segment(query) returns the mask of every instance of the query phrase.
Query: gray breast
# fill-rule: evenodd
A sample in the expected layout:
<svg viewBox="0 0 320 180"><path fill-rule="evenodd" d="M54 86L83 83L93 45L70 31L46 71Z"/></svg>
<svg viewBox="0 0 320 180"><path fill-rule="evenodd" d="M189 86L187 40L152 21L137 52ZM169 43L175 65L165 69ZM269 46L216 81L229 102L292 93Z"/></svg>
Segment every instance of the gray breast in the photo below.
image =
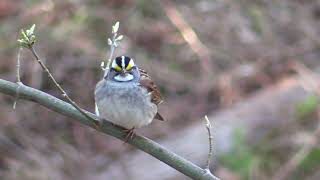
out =
<svg viewBox="0 0 320 180"><path fill-rule="evenodd" d="M97 84L95 92L95 100L101 117L106 119L116 124L129 129L133 127L138 128L146 125L150 123L153 119L157 111L157 106L153 103L151 103L150 98L151 98L147 91L134 82L118 82L102 80Z"/></svg>

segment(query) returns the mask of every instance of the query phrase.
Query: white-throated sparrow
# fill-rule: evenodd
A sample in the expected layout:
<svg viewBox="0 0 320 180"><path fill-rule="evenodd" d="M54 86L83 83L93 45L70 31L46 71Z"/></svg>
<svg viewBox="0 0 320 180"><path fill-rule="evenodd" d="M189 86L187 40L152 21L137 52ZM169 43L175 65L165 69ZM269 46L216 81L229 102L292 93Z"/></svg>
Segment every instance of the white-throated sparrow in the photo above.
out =
<svg viewBox="0 0 320 180"><path fill-rule="evenodd" d="M158 88L157 87L144 70L138 68L135 64L132 58L125 56L119 56L112 61L110 69L106 76L101 81L97 83L95 91L96 114L102 118L122 127L126 128L128 133L126 139L134 137L134 128L139 128L148 125L154 119L164 120L162 116L158 112L157 106L162 102L162 98Z"/></svg>

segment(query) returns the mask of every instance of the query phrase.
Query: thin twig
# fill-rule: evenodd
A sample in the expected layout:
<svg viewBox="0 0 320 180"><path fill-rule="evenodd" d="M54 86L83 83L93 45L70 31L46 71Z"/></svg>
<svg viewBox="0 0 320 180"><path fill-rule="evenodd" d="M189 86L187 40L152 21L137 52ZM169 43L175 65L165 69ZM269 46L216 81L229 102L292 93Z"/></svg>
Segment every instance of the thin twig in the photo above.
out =
<svg viewBox="0 0 320 180"><path fill-rule="evenodd" d="M106 76L109 70L111 62L113 58L113 56L116 46L115 48L115 44L114 46L112 42L112 45L110 45L110 52L109 59L108 59L106 68L104 69L105 73L104 71L104 76ZM113 43L114 42L117 35L117 33L115 33L116 34L113 34L112 41Z"/></svg>
<svg viewBox="0 0 320 180"><path fill-rule="evenodd" d="M210 165L213 154L213 139L211 131L212 126L209 119L208 119L207 115L205 115L206 127L208 134L209 145L209 149L206 165L206 169L205 167L206 174L207 174L213 177L214 179L218 180L220 179L216 177L211 173L210 169Z"/></svg>
<svg viewBox="0 0 320 180"><path fill-rule="evenodd" d="M66 98L69 103L74 107L83 115L90 120L96 125L96 122L97 124L97 120L92 118L77 105L68 95L65 91L55 79L52 74L51 74L49 70L41 60L35 50L33 45L31 45L28 49L30 50L37 61L41 67L47 74L50 79L54 84L60 91L61 92L63 97ZM96 128L97 130L100 129L96 126Z"/></svg>
<svg viewBox="0 0 320 180"><path fill-rule="evenodd" d="M118 24L121 24L117 21L112 27L112 35L113 33L112 39L108 38L108 44L110 47L110 54L108 59L107 60L107 64L105 68L105 63L103 60L101 63L101 67L104 72L103 78L105 78L108 74L110 67L110 65L112 61L114 53L115 50L118 45L118 43L122 40L123 36L123 35L116 36L120 25ZM95 112L99 117L99 112L97 104L95 102ZM106 55L107 58L108 54L108 52Z"/></svg>
<svg viewBox="0 0 320 180"><path fill-rule="evenodd" d="M205 123L207 131L208 132L209 148L208 156L206 165L206 169L208 169L209 171L210 167L210 163L212 158L213 152L213 142L212 144L213 138L211 132L211 127L212 127L210 122L207 116L207 115L205 116L206 124Z"/></svg>
<svg viewBox="0 0 320 180"><path fill-rule="evenodd" d="M21 53L23 48L21 47L20 47L18 52L16 66L16 83L19 85L16 91L16 94L15 99L13 105L13 109L16 109L17 102L19 98L19 92L20 86L24 85L23 84L21 80L20 71L20 63Z"/></svg>
<svg viewBox="0 0 320 180"><path fill-rule="evenodd" d="M119 22L116 22L112 27L112 35L113 33L112 39L108 38L108 44L110 47L110 54L108 59L107 60L107 64L105 68L104 65L105 64L103 61L101 65L103 70L104 70L104 77L108 74L110 67L111 61L112 61L115 50L118 45L118 43L122 40L123 36L123 35L116 36L119 34L117 34L119 27ZM108 55L107 53L106 58Z"/></svg>
<svg viewBox="0 0 320 180"><path fill-rule="evenodd" d="M17 83L21 83L20 68L20 63L21 53L23 49L24 48L20 47L18 53L17 57L16 70L16 77Z"/></svg>

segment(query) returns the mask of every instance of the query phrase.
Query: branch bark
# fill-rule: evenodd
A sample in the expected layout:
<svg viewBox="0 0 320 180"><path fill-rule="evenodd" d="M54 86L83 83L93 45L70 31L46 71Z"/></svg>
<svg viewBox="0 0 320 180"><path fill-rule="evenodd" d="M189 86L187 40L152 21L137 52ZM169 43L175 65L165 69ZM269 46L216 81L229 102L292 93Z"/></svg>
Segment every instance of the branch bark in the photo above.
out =
<svg viewBox="0 0 320 180"><path fill-rule="evenodd" d="M56 112L76 120L85 125L95 128L95 124L82 114L74 107L70 104L63 101L53 96L36 89L23 85L18 85L15 83L1 79L0 80L0 92L11 96L15 97L18 86L19 88L19 96L20 98L35 102ZM180 172L193 179L210 180L214 180L218 178L208 173L203 169L189 161L168 150L155 142L145 137L137 135L133 139L128 141L128 143L141 150L149 154L170 166ZM108 122L104 121L101 127L100 131L105 134L111 135L123 141L125 137L126 133L122 131L123 129L119 127L115 126ZM97 116L89 112L85 112L92 118L98 120Z"/></svg>

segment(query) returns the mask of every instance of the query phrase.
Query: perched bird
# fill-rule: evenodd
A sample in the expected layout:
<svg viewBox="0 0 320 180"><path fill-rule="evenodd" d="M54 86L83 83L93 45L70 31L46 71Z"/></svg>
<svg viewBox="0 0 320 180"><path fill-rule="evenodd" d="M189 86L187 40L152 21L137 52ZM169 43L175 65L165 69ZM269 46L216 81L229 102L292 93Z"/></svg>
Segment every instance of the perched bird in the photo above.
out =
<svg viewBox="0 0 320 180"><path fill-rule="evenodd" d="M144 70L138 68L135 64L132 58L125 56L119 56L112 61L110 69L106 76L96 84L95 92L96 114L100 117L125 128L127 133L126 140L133 138L135 128L139 128L147 125L152 122L153 119L158 119L163 121L164 119L158 112L158 105L163 101L159 90L150 77Z"/></svg>

